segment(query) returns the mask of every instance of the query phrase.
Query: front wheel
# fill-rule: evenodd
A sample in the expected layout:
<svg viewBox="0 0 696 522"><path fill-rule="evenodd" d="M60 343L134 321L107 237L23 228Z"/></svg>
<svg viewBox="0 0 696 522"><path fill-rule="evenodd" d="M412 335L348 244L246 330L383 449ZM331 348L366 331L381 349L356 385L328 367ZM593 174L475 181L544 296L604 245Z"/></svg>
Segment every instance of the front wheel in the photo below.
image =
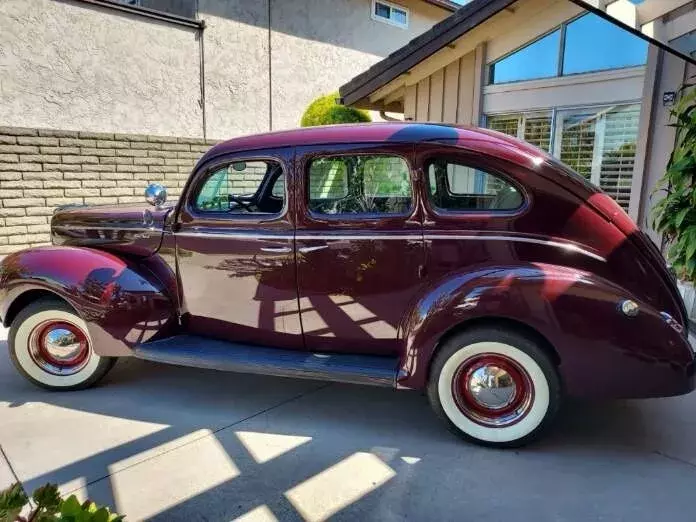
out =
<svg viewBox="0 0 696 522"><path fill-rule="evenodd" d="M535 342L515 332L488 328L476 328L453 336L440 349L432 365L428 386L428 395L433 408L454 432L478 444L496 447L516 447L524 445L538 437L551 422L559 407L561 392L560 380L555 366Z"/></svg>
<svg viewBox="0 0 696 522"><path fill-rule="evenodd" d="M66 302L49 299L43 299L30 304L19 312L13 321L8 335L8 345L11 359L21 374L35 385L52 390L73 390L86 388L92 386L108 372L115 362L115 358L98 356L95 352L85 323Z"/></svg>

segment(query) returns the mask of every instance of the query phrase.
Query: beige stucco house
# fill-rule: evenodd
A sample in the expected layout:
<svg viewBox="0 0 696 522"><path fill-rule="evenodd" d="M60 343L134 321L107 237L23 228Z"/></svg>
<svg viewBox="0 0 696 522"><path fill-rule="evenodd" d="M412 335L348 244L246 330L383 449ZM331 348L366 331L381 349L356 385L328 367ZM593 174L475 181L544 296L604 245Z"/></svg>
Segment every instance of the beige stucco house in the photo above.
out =
<svg viewBox="0 0 696 522"><path fill-rule="evenodd" d="M143 189L149 181L162 181L176 197L195 161L213 140L298 126L301 114L313 98L331 91L453 13L459 5L443 0L1 0L0 5L0 254L48 241L48 218L57 205L68 203L118 203L142 200Z"/></svg>
<svg viewBox="0 0 696 522"><path fill-rule="evenodd" d="M406 119L481 125L520 137L556 155L614 197L640 225L658 239L650 229L651 192L662 175L675 141L674 129L666 126L675 93L687 78L696 74L696 2L685 0L474 0L450 17L341 87L343 103L359 107L403 113Z"/></svg>

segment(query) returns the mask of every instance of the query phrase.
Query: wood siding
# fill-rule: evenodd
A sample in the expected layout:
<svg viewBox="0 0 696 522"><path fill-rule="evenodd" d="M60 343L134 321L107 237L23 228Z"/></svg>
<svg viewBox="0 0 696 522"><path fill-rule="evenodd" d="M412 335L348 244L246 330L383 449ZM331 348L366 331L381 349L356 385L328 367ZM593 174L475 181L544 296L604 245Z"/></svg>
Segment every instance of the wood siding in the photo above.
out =
<svg viewBox="0 0 696 522"><path fill-rule="evenodd" d="M477 89L480 93L480 65L477 66L476 51L472 51L423 79L416 84L407 86L404 98L405 119L413 119L421 121L468 124L478 124L479 111L476 106L480 98L476 95Z"/></svg>

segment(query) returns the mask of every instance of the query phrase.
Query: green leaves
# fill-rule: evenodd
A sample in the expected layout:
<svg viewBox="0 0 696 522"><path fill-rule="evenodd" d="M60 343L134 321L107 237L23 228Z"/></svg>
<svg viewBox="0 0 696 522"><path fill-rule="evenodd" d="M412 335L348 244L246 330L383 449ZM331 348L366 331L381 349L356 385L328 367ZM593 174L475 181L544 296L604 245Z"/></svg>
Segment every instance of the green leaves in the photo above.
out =
<svg viewBox="0 0 696 522"><path fill-rule="evenodd" d="M28 498L23 489L20 483L17 483L0 493L0 522L12 522L16 520L23 507L28 503Z"/></svg>
<svg viewBox="0 0 696 522"><path fill-rule="evenodd" d="M681 97L672 111L673 123L669 125L677 129L677 144L670 157L666 172L654 190L653 194L665 192L665 196L653 208L653 226L658 231L664 233L671 245L668 251L668 257L678 276L686 281L696 281L696 89L693 84L686 84L680 89Z"/></svg>
<svg viewBox="0 0 696 522"><path fill-rule="evenodd" d="M369 122L371 119L368 112L350 107L336 104L336 100L339 96L338 91L324 96L320 97L313 101L307 108L301 119L301 127L346 123L350 123Z"/></svg>
<svg viewBox="0 0 696 522"><path fill-rule="evenodd" d="M101 507L89 500L81 504L75 495L61 501L57 486L52 484L46 484L35 491L32 497L36 507L26 518L27 521L36 522L120 522L124 520L124 516L113 513L106 507ZM5 490L0 492L0 522L8 522L25 521L20 515L21 510L26 506L29 500L21 485L18 483Z"/></svg>

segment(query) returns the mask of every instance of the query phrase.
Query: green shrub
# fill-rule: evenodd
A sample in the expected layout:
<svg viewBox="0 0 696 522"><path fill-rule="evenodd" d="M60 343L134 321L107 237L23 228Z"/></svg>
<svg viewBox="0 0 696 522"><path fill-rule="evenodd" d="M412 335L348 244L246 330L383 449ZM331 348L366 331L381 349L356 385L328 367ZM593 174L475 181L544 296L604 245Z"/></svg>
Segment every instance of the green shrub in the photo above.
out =
<svg viewBox="0 0 696 522"><path fill-rule="evenodd" d="M32 496L34 503L36 507L25 517L20 516L21 511L28 504L29 500L20 483L16 483L9 488L0 492L0 522L121 522L125 517L110 512L108 508L98 506L89 500L81 504L74 495L62 500L60 496L56 485L48 484L37 489Z"/></svg>
<svg viewBox="0 0 696 522"><path fill-rule="evenodd" d="M339 94L335 92L316 99L308 106L303 115L301 121L301 126L304 127L335 124L369 122L371 121L369 114L365 111L336 104L336 99Z"/></svg>
<svg viewBox="0 0 696 522"><path fill-rule="evenodd" d="M678 276L684 281L696 282L696 83L687 84L681 88L682 97L671 112L674 122L670 125L677 129L677 144L672 153L664 176L659 182L655 192L665 191L665 196L654 208L654 226L656 230L663 233L670 244L668 258Z"/></svg>

